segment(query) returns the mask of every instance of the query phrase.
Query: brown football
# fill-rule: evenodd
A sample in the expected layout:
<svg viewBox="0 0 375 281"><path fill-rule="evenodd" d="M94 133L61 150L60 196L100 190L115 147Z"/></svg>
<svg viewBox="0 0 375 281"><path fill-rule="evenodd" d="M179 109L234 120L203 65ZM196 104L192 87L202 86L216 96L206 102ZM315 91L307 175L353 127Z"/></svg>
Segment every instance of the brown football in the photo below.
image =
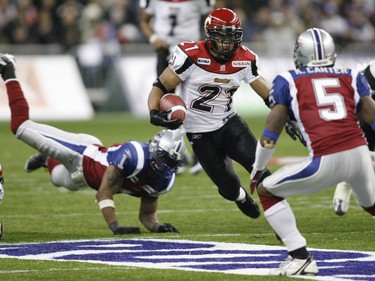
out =
<svg viewBox="0 0 375 281"><path fill-rule="evenodd" d="M184 102L178 95L174 94L166 94L161 98L159 106L160 110L161 111L165 111L171 109L171 111L168 115L168 120L173 120L177 119L181 121L182 122L185 120L187 112L186 110L186 106Z"/></svg>

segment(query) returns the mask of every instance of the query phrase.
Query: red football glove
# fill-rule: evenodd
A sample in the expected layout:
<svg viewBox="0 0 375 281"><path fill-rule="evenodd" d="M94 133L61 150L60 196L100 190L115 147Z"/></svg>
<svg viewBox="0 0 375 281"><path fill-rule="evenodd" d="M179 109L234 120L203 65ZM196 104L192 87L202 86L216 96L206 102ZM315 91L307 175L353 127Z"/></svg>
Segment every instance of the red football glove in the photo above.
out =
<svg viewBox="0 0 375 281"><path fill-rule="evenodd" d="M253 194L255 189L256 189L256 187L258 183L258 181L263 172L263 170L259 170L253 169L250 176L251 178L250 189L250 193Z"/></svg>

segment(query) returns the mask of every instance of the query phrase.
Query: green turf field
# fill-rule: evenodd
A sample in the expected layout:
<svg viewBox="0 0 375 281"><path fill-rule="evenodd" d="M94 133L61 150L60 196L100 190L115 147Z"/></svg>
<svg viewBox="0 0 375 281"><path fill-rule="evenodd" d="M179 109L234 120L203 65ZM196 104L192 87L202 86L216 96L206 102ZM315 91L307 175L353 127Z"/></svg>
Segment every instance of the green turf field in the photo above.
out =
<svg viewBox="0 0 375 281"><path fill-rule="evenodd" d="M121 239L126 237L113 236L103 220L100 210L95 203L95 191L88 189L76 192L54 187L50 184L48 174L42 170L28 174L24 170L25 160L35 151L11 135L8 122L1 122L0 127L1 161L5 177L5 196L0 208L0 218L6 228L2 243L39 242L66 240L109 238ZM159 198L159 218L161 222L170 222L179 229L180 234L152 234L145 229L138 220L139 200L126 195L115 196L116 210L120 224L141 227L141 238L160 238L274 245L280 245L263 216L256 220L249 219L239 211L234 203L226 201L219 196L215 187L203 172L193 177L187 173L178 177L174 189L168 194ZM290 198L289 202L294 210L301 231L307 239L309 247L318 248L375 251L375 223L368 214L362 211L353 199L349 213L342 217L338 217L332 212L331 202L334 188L317 194ZM277 278L168 270L144 269L73 262L34 261L13 259L0 259L0 280L287 280L289 278ZM135 119L128 115L116 115L100 114L94 120L85 122L59 122L49 123L62 129L74 132L85 132L99 137L105 145L122 142L132 139L147 141L159 128L150 125L147 119ZM293 141L284 133L280 139L275 156L291 156L306 155L306 149L297 142ZM263 126L265 117L248 119L248 123L258 138ZM249 176L241 167L236 166L244 186L248 188ZM139 236L132 235L125 238L134 238ZM271 170L277 169L271 165Z"/></svg>

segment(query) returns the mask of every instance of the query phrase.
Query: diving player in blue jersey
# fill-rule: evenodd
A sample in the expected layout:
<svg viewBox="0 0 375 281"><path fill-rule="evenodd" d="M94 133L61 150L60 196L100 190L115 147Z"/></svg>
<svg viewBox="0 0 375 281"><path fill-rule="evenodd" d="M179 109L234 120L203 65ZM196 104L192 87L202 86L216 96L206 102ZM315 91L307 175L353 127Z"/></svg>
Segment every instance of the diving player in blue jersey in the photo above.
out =
<svg viewBox="0 0 375 281"><path fill-rule="evenodd" d="M106 222L114 234L140 234L140 227L120 227L115 212L115 206L113 198L115 194L124 193L140 198L139 218L144 227L153 232L178 232L174 226L167 223L163 224L159 222L156 211L159 196L171 190L175 182L175 173L181 163L181 151L183 147L182 132L178 131L164 130L155 135L149 143L134 141L129 141L121 144L104 147L99 139L91 135L66 132L48 125L37 123L29 119L29 107L15 73L15 67L14 56L7 54L0 54L0 74L5 82L11 113L10 128L17 138L39 151L39 153L29 158L26 164L26 171L30 172L42 167L47 167L50 174L50 181L57 186L62 186L73 191L88 187L97 190L96 199Z"/></svg>

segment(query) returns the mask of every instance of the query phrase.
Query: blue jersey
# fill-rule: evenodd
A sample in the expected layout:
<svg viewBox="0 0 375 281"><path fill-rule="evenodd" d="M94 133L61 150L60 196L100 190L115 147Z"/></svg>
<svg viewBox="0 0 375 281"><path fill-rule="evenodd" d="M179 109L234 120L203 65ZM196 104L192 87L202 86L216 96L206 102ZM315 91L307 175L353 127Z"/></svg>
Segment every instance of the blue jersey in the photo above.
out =
<svg viewBox="0 0 375 281"><path fill-rule="evenodd" d="M156 196L170 191L174 185L175 179L175 173L171 170L166 171L165 174L161 175L154 173L149 165L149 147L148 143L135 141L130 141L119 145L113 145L108 148L96 145L91 145L86 148L84 152L83 167L85 178L89 186L97 190L100 186L105 171L109 164L113 164L125 178L121 192L138 197L151 196Z"/></svg>
<svg viewBox="0 0 375 281"><path fill-rule="evenodd" d="M356 115L359 103L361 97L370 94L370 90L367 82L363 75L357 71L348 69L325 67L315 67L311 68L303 68L282 73L274 79L271 92L271 98L275 103L282 104L289 108L291 118L295 118L310 150L310 155L317 156L325 155L349 149L362 145L366 145L362 130L360 129Z"/></svg>

